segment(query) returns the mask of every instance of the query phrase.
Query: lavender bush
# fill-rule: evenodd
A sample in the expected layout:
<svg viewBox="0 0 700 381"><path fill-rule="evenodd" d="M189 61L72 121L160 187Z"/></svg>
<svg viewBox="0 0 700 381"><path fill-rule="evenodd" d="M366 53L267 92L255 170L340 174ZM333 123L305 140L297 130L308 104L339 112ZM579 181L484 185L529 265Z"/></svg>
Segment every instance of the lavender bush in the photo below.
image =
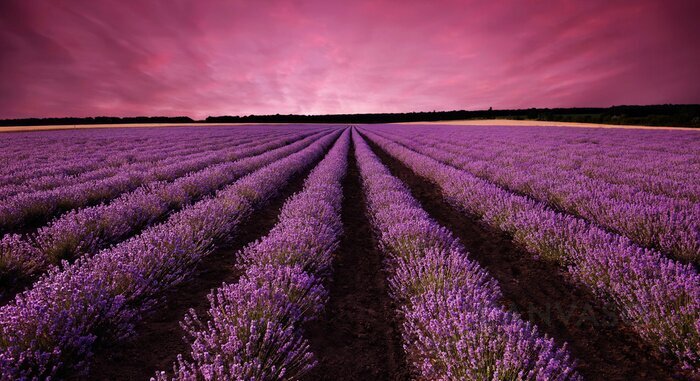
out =
<svg viewBox="0 0 700 381"><path fill-rule="evenodd" d="M442 162L470 172L475 175L509 190L522 193L626 236L639 244L659 249L680 259L700 263L700 203L697 202L700 194L686 193L694 199L654 192L652 188L648 190L642 184L660 184L679 168L687 172L687 165L664 171L646 175L643 183L630 178L627 182L615 179L611 174L601 170L613 168L608 161L596 161L599 157L612 152L625 152L625 149L599 148L595 145L568 145L562 150L567 156L557 156L557 151L540 142L539 136L526 138L517 148L499 139L489 140L481 144L476 144L466 139L455 140L447 131L442 130L424 137L416 136L406 131L390 136L397 142L410 145L415 150ZM618 162L628 168L648 168L649 164L659 160L657 152L647 151L627 161ZM686 172L684 184L692 184L691 175ZM503 152L508 154L493 155L497 152ZM551 137L545 141L552 142Z"/></svg>
<svg viewBox="0 0 700 381"><path fill-rule="evenodd" d="M132 335L134 324L155 308L162 300L163 293L188 277L199 260L208 254L214 245L233 236L252 211L275 195L286 181L315 162L338 136L340 132L330 132L308 147L243 177L235 183L217 193L216 197L205 199L171 216L166 222L147 229L139 235L89 258L84 257L60 270L51 270L36 283L32 289L17 296L14 301L0 309L0 369L3 379L59 378L86 370L94 347L123 339Z"/></svg>
<svg viewBox="0 0 700 381"><path fill-rule="evenodd" d="M288 145L287 139L277 140L248 149L238 151L237 157L241 159L208 167L200 171L189 174L169 183L153 183L120 197L109 204L73 211L56 220L36 233L23 238L15 235L9 235L4 237L0 246L0 278L9 283L19 277L27 277L45 271L49 265L57 265L63 260L73 260L85 253L94 253L100 249L124 239L143 227L161 218L173 209L178 209L214 192L229 183L254 170L290 154L312 143L318 135L315 134Z"/></svg>
<svg viewBox="0 0 700 381"><path fill-rule="evenodd" d="M554 211L546 205L523 196L511 193L493 184L428 157L397 143L365 130L366 134L387 152L407 165L417 174L433 181L440 189L446 199L461 210L479 216L488 223L513 235L515 241L540 258L558 262L572 274L574 278L589 288L605 302L614 307L622 318L646 341L677 361L680 366L696 373L700 366L700 277L693 267L670 260L658 252L637 246L626 237L610 233L581 219Z"/></svg>
<svg viewBox="0 0 700 381"><path fill-rule="evenodd" d="M122 142L119 146L98 151L105 162L96 163L94 157L67 153L72 160L68 162L59 161L51 167L53 171L49 171L45 168L40 171L44 174L38 175L18 171L6 177L6 184L0 186L0 200L19 193L46 190L93 180L98 180L117 175L121 172L136 170L141 171L167 165L197 157L202 157L215 152L222 152L232 145L242 145L266 139L266 136L260 133L251 133L247 134L232 134L225 136L216 136L216 140L212 137L207 137L194 147L185 139L165 145L140 145L136 142ZM37 163L26 163L32 168L42 167Z"/></svg>
<svg viewBox="0 0 700 381"><path fill-rule="evenodd" d="M18 194L5 200L0 205L0 230L5 230L20 227L29 222L35 220L43 221L58 212L89 205L97 202L109 200L121 194L135 189L143 184L148 186L151 181L173 180L190 172L203 169L210 165L240 158L240 151L235 147L228 148L223 152L214 152L201 157L197 157L183 161L176 161L166 166L148 167L143 171L123 171L114 176L103 179L93 180L48 190ZM261 148L256 143L252 143L246 148L257 148ZM285 143L277 141L278 147ZM261 154L264 150L253 151Z"/></svg>
<svg viewBox="0 0 700 381"><path fill-rule="evenodd" d="M390 174L356 132L354 138L358 163L372 224L377 232L381 247L388 256L391 292L399 307L404 347L410 361L423 380L499 379L537 379L558 380L581 379L565 347L558 348L552 339L539 333L533 325L506 311L498 304L501 294L496 282L474 262L468 259L466 251L452 234L430 218L404 184Z"/></svg>
<svg viewBox="0 0 700 381"><path fill-rule="evenodd" d="M282 208L279 221L267 236L253 243L237 254L237 266L246 271L237 283L224 285L209 295L210 306L207 323L202 322L192 310L181 325L191 338L191 361L180 355L171 375L163 371L156 372L155 380L253 380L298 379L314 366L316 362L302 333L301 325L317 316L325 304L328 295L321 282L330 272L332 253L337 247L342 229L339 213L342 201L341 181L346 172L350 130L346 129L336 144L306 179L303 190L289 199Z"/></svg>

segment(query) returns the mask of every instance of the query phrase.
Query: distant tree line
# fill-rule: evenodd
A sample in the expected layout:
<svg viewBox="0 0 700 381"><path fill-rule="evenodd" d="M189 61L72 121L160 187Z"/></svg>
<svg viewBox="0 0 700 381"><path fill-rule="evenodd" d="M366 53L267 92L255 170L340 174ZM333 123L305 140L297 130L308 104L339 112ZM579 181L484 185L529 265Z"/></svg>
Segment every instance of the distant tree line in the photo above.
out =
<svg viewBox="0 0 700 381"><path fill-rule="evenodd" d="M203 121L196 121L188 117L132 117L48 118L10 119L0 120L0 126L61 125L96 124L157 123L329 123L362 124L404 122L439 121L474 119L508 119L613 124L625 125L630 124L660 126L700 127L700 105L667 105L627 106L616 106L605 108L542 108L468 111L464 110L398 113L346 114L314 115L300 115L288 114L236 116L209 116Z"/></svg>
<svg viewBox="0 0 700 381"><path fill-rule="evenodd" d="M406 122L439 121L475 119L510 119L612 124L633 124L659 126L677 126L700 127L700 105L653 105L649 106L615 106L607 108L543 108L466 111L468 110L394 113L352 114L315 115L279 115L221 116L211 116L205 119L205 123L342 123L361 124Z"/></svg>
<svg viewBox="0 0 700 381"><path fill-rule="evenodd" d="M128 124L151 123L194 123L195 121L189 117L184 116L174 117L157 116L149 117L144 116L132 117L114 117L100 116L98 117L89 117L79 118L75 117L53 118L36 118L14 119L0 119L0 126L23 126L46 125L74 125L97 124Z"/></svg>

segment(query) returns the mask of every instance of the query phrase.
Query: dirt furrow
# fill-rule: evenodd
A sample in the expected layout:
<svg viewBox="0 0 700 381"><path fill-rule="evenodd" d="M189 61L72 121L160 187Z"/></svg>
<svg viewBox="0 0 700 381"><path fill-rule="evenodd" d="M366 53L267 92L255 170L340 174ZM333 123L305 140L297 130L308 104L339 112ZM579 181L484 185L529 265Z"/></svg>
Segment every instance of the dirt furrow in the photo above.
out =
<svg viewBox="0 0 700 381"><path fill-rule="evenodd" d="M377 248L366 213L366 208L353 148L351 148L348 170L343 186L344 196L342 211L344 234L334 261L334 270L330 284L330 297L323 316L317 321L309 325L306 333L313 351L316 355L320 364L308 375L307 380L405 380L409 378L395 316L395 310L388 295L388 287L382 261L383 257Z"/></svg>

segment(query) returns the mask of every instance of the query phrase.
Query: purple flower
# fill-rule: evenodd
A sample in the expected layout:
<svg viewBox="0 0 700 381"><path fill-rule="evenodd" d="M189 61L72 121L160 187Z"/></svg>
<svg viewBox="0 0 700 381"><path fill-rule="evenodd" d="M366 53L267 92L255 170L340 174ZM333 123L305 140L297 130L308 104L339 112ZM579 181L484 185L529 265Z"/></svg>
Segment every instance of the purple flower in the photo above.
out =
<svg viewBox="0 0 700 381"><path fill-rule="evenodd" d="M695 372L700 368L700 333L697 322L700 318L700 277L693 267L675 261L652 249L642 248L626 237L605 230L583 219L554 210L546 204L523 195L516 194L472 174L434 159L445 153L440 150L422 147L418 142L401 139L403 145L386 138L388 134L363 131L376 143L394 157L400 160L417 174L435 182L445 199L462 211L479 216L486 222L513 235L515 241L540 258L557 262L614 309L644 340L675 359L679 366ZM451 162L459 161L458 155L450 154ZM430 155L420 154L418 150L424 151ZM488 158L498 154L492 152Z"/></svg>
<svg viewBox="0 0 700 381"><path fill-rule="evenodd" d="M540 334L535 327L506 311L498 302L501 296L497 283L474 262L469 260L465 249L449 231L435 222L420 206L405 185L391 175L357 133L353 132L357 158L371 220L379 238L379 245L388 257L389 280L392 296L398 304L398 312L401 318L404 347L409 360L422 379L440 380L497 379L576 380L580 378L565 346L559 348L552 339Z"/></svg>
<svg viewBox="0 0 700 381"><path fill-rule="evenodd" d="M210 306L205 323L192 311L181 324L191 338L191 360L180 355L171 375L163 371L156 372L154 380L207 380L222 379L247 380L298 379L315 366L316 362L301 331L301 325L319 315L328 297L322 282L330 273L333 250L337 247L342 228L339 215L342 199L341 181L346 172L349 141L348 129L308 177L301 192L292 196L281 209L279 221L268 235L248 246L237 254L237 266L246 272L236 284L224 285L209 295Z"/></svg>

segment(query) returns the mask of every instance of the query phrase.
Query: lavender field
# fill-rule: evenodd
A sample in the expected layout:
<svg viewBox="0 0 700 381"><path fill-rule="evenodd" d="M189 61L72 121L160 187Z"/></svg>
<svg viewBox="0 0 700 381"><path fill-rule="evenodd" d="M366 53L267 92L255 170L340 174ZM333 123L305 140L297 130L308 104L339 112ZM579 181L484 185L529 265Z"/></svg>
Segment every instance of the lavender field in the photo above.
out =
<svg viewBox="0 0 700 381"><path fill-rule="evenodd" d="M429 124L344 125L269 125L91 129L0 134L0 380L108 379L113 380L662 380L700 379L700 131L582 128L546 126L470 126Z"/></svg>

